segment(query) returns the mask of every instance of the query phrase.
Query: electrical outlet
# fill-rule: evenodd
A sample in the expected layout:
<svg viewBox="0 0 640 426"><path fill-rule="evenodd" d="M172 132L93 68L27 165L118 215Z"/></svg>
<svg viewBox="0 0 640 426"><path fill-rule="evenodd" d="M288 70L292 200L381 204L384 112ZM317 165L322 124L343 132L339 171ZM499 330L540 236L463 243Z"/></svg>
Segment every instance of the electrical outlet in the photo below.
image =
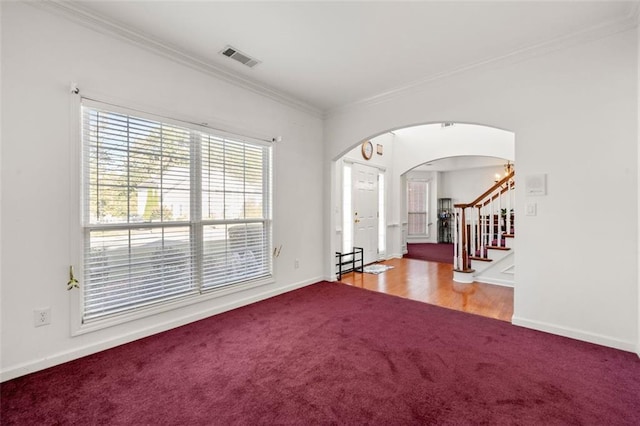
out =
<svg viewBox="0 0 640 426"><path fill-rule="evenodd" d="M294 264L294 269L298 269L299 267L299 260L297 259L295 259Z"/></svg>
<svg viewBox="0 0 640 426"><path fill-rule="evenodd" d="M51 309L49 308L46 308L42 309L38 309L33 311L34 315L34 326L37 327L47 325L51 323Z"/></svg>

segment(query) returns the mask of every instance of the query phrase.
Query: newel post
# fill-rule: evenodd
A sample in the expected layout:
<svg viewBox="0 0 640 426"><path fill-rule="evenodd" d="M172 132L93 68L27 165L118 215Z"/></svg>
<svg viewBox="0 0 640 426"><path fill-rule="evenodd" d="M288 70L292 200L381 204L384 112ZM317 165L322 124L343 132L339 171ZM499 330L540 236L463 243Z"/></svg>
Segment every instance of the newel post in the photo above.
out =
<svg viewBox="0 0 640 426"><path fill-rule="evenodd" d="M462 266L461 270L464 271L469 268L469 257L467 248L468 242L467 227L465 214L466 208L465 204L460 206L455 206L461 208L461 215L460 219L461 227L461 241L459 241L460 250L462 261Z"/></svg>

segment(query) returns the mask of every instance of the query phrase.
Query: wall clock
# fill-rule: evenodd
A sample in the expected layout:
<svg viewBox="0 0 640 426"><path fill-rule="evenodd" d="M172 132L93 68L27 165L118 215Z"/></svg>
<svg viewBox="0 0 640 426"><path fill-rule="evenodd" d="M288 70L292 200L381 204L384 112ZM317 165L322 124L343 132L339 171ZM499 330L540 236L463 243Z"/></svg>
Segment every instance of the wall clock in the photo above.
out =
<svg viewBox="0 0 640 426"><path fill-rule="evenodd" d="M372 157L373 151L373 146L371 141L368 140L362 143L362 154L365 159L368 160Z"/></svg>

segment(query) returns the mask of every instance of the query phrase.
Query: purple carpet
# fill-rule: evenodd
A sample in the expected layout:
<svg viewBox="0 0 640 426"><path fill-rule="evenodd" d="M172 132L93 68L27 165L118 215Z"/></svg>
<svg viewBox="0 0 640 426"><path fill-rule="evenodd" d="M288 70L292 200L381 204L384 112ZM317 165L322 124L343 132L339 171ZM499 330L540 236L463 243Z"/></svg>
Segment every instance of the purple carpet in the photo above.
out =
<svg viewBox="0 0 640 426"><path fill-rule="evenodd" d="M640 360L633 354L517 327L507 323L343 285L325 282L317 284L2 384L2 425L68 424L81 425L110 424L116 425L307 424L399 424L640 425Z"/></svg>
<svg viewBox="0 0 640 426"><path fill-rule="evenodd" d="M403 257L421 260L453 264L453 257L454 255L453 244L447 243L413 243L411 244L407 244L408 253L403 256Z"/></svg>

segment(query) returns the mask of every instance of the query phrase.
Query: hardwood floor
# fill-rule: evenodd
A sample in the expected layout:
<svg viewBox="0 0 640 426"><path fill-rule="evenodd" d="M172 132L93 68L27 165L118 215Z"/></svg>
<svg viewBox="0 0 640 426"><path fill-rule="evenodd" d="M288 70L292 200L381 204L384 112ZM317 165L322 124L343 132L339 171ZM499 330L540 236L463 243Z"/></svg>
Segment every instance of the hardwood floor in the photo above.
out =
<svg viewBox="0 0 640 426"><path fill-rule="evenodd" d="M341 282L350 285L457 310L510 322L513 314L513 288L480 283L465 284L457 283L452 280L453 274L452 270L453 266L449 264L403 258L379 262L394 267L378 275L366 273L349 273L342 276Z"/></svg>

